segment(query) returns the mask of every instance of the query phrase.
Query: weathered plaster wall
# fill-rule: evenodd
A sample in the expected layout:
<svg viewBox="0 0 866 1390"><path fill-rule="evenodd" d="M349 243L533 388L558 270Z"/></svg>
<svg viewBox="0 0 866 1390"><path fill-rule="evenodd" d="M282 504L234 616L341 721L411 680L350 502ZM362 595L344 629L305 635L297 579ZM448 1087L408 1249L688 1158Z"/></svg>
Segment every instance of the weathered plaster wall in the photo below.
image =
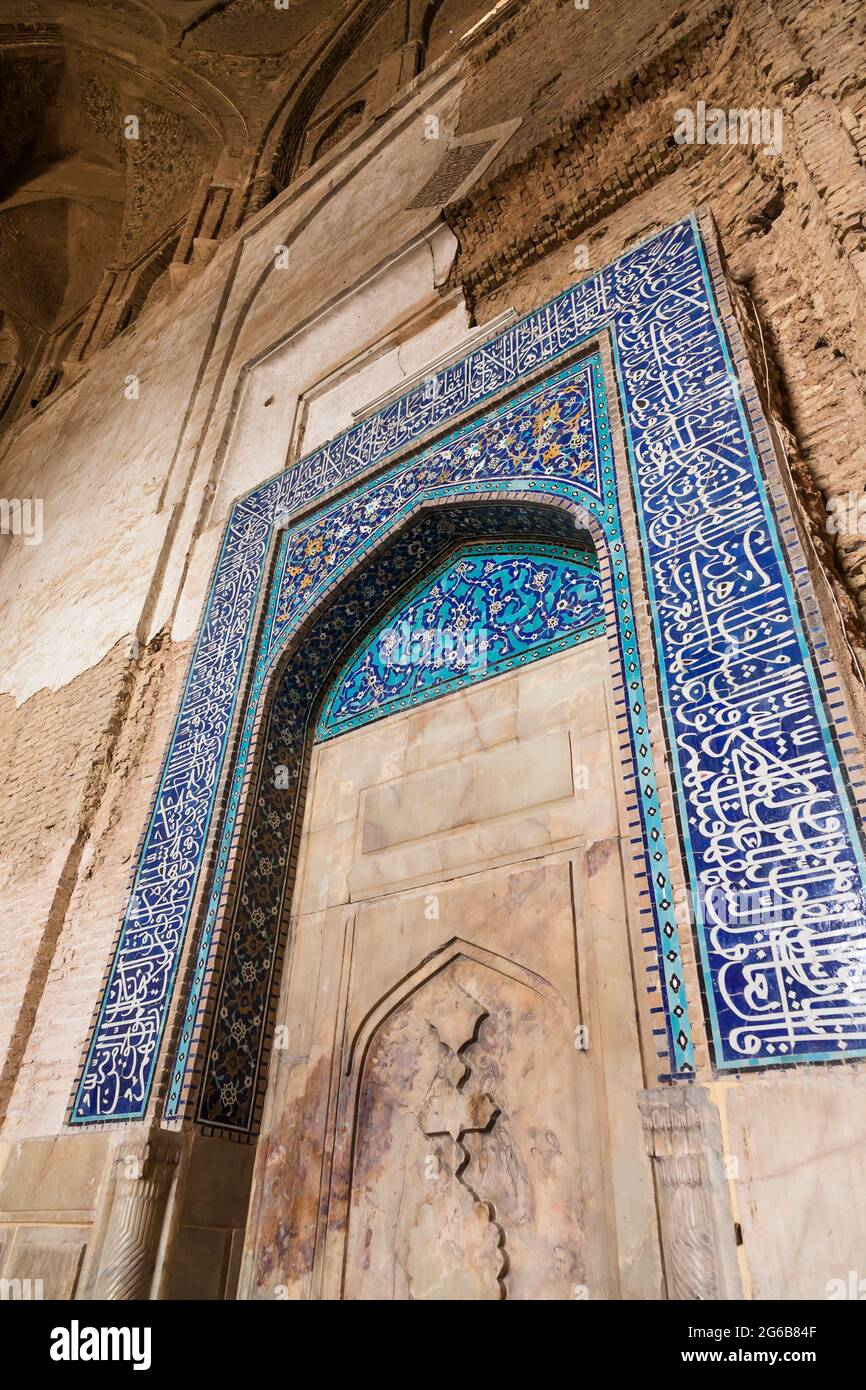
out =
<svg viewBox="0 0 866 1390"><path fill-rule="evenodd" d="M268 212L247 246L226 248L203 275L184 288L184 313L171 298L140 319L78 382L12 437L4 463L8 495L43 495L46 536L38 547L10 537L4 572L17 578L4 610L10 745L19 744L27 779L6 789L10 825L28 826L38 846L35 856L10 856L7 883L17 929L1 945L10 1030L28 994L34 1008L44 986L39 1019L26 1041L21 1035L9 1081L27 1053L6 1133L51 1133L61 1125L76 1065L124 900L126 883L169 731L182 669L231 499L284 465L291 443L295 409L301 394L350 359L385 342L380 371L368 387L374 395L397 383L406 369L394 345L408 321L419 331L414 351L436 356L465 329L465 315L442 303L439 291L456 249L453 235L444 227L402 255L387 257L389 237L376 241L359 217L370 196L364 177L324 202L327 224L305 223L306 205L282 217ZM401 146L404 173L390 184L393 209L389 235L397 246L430 222L430 213L397 214L434 156L414 120ZM213 497L222 457L219 447L243 363L287 338L289 342L250 379L250 407L234 421L230 473ZM76 709L74 690L87 711L81 733L86 758L104 740L108 751L80 776L101 776L99 795L85 801L66 722ZM36 730L42 705L49 711L39 751L57 784L44 789L34 774L20 729ZM122 769L111 765L120 728L133 761L138 737L146 736L156 762ZM164 702L164 712L128 709L127 723L113 724L114 707L140 688ZM273 270L274 246L291 243L291 264L310 265L311 277ZM37 983L32 965L37 943L51 940L54 965ZM168 682L162 645L178 608L174 637L182 643ZM344 302L327 315L314 315L321 284ZM123 807L120 843L103 844L120 803ZM34 822L59 824L53 854ZM262 271L271 272L249 315L244 311ZM124 398L125 378L139 376L139 399ZM34 790L30 822L20 813L28 781ZM116 647L119 654L107 677L99 666ZM347 292L353 277L361 282L354 297ZM71 863L88 843L85 863ZM321 188L306 199L321 204ZM208 426L207 449L197 447ZM51 927L45 920L56 898Z"/></svg>

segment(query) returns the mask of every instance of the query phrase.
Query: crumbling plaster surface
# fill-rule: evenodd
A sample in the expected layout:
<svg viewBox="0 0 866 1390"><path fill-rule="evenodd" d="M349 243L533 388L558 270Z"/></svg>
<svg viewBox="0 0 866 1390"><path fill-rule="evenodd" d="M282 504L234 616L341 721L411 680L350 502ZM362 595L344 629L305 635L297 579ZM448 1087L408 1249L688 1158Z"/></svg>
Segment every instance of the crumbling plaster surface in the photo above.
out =
<svg viewBox="0 0 866 1390"><path fill-rule="evenodd" d="M1 893L8 929L0 946L6 1032L16 1034L7 1072L5 1135L51 1134L61 1128L73 1076L128 885L134 851L156 781L213 558L233 497L279 469L292 443L296 407L302 394L357 358L364 362L370 400L463 339L468 327L459 296L441 294L457 247L452 231L425 211L400 214L438 157L422 140L418 120L400 122L402 177L393 187L389 236L373 241L369 169L326 193L327 237L308 212L323 192L264 211L246 242L229 245L183 291L184 312L166 298L95 359L81 379L13 435L4 462L6 491L45 496L45 542L34 547L10 537L0 577L6 579L3 667L8 687L3 724L11 761L24 760L7 790L6 815L25 832L20 851L10 853ZM225 451L219 449L243 363L266 351L262 366L247 377L250 409L240 414ZM320 392L316 428L342 428L347 410L362 404L344 385L337 401ZM278 244L310 266L310 276L273 271L258 288ZM441 108L444 125L456 121L456 99L446 91ZM123 395L128 376L140 377L138 400ZM317 315L322 284L335 307ZM32 738L45 766L34 776ZM28 835L42 847L34 858L24 851ZM20 817L29 790L33 816ZM75 758L65 720L73 719ZM222 491L210 486L228 468Z"/></svg>
<svg viewBox="0 0 866 1390"><path fill-rule="evenodd" d="M145 643L172 621L199 529L222 531L232 499L284 466L290 438L292 401L343 360L375 342L437 297L457 245L448 229L391 263L391 273L371 274L431 223L429 211L402 211L439 159L440 142L426 140L416 111L398 116L370 159L356 151L327 181L269 207L243 236L229 243L183 293L183 312L170 297L97 356L85 376L10 437L0 470L5 497L43 497L46 540L35 546L16 536L6 545L0 650L3 689L20 703L41 688L58 689L101 660L116 642L133 634ZM257 394L234 422L233 400L244 366L282 341L295 338L296 349L283 348L269 391ZM457 91L451 86L437 103L444 133L457 123ZM194 604L200 603L215 537L203 546L203 573L196 572ZM338 309L312 323L322 304L343 299ZM274 268L279 247L287 247L288 271ZM67 640L72 613L77 637Z"/></svg>

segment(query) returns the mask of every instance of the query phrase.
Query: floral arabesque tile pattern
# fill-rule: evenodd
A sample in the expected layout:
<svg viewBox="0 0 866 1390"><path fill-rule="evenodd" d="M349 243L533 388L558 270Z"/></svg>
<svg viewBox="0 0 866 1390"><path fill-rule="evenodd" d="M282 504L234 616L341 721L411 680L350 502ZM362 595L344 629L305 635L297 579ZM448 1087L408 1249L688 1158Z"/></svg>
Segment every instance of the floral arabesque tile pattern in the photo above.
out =
<svg viewBox="0 0 866 1390"><path fill-rule="evenodd" d="M468 683L480 681L604 632L604 610L597 564L593 556L557 551L550 547L524 547L480 546L460 551L449 564L398 605L343 669L328 696L316 730L318 739L329 738L373 720L448 693Z"/></svg>

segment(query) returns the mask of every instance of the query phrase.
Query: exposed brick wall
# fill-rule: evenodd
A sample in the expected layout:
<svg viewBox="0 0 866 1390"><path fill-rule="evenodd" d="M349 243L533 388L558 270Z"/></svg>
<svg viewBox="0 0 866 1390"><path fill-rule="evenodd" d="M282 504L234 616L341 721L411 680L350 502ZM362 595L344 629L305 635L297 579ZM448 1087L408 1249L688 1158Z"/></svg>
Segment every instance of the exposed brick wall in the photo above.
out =
<svg viewBox="0 0 866 1390"><path fill-rule="evenodd" d="M7 1058L0 1078L0 1111L5 1108L30 1031L79 864L87 827L101 794L105 766L123 695L125 659L120 645L97 666L54 695L42 691L16 709L10 697L4 697L0 709L0 751L5 773L0 789L0 841L4 847L0 907L4 930L0 936L0 1057Z"/></svg>
<svg viewBox="0 0 866 1390"><path fill-rule="evenodd" d="M623 109L632 102L637 106L645 97L649 66L662 52L675 52L695 33L704 33L730 11L732 0L643 0L615 9L599 0L589 0L587 9L577 10L573 0L526 0L511 17L469 53L466 64L469 77L461 108L461 133L519 115L524 122L492 170L494 175L535 150L571 119L604 109L612 100ZM669 68L669 88L675 90L676 67Z"/></svg>
<svg viewBox="0 0 866 1390"><path fill-rule="evenodd" d="M866 12L860 0L824 0L819 4L804 4L802 0L772 0L771 8L781 23L793 46L805 60L814 76L828 80L835 95L840 98L856 92L862 105L864 94L864 68L863 45L866 40Z"/></svg>
<svg viewBox="0 0 866 1390"><path fill-rule="evenodd" d="M426 63L431 64L446 53L462 35L483 17L491 7L488 0L437 0L432 0L426 10L424 29Z"/></svg>
<svg viewBox="0 0 866 1390"><path fill-rule="evenodd" d="M124 911L135 853L158 777L189 655L188 647L157 642L133 662L121 643L100 664L56 693L40 693L14 711L5 710L2 725L2 753L19 773L4 790L2 829L6 840L4 858L7 880L0 898L5 926L2 941L0 1016L7 1031L11 1022L20 1036L6 1079L15 1083L7 1111L4 1139L56 1133L61 1126L115 933ZM44 933L42 969L33 970ZM28 985L32 996L21 1008Z"/></svg>
<svg viewBox="0 0 866 1390"><path fill-rule="evenodd" d="M505 86L496 108L476 97L477 114L470 118L473 88L493 89L502 53L496 51L488 68L480 66L483 55L475 55L469 101L461 107L461 129L488 124L521 113L525 122L501 153L481 187L450 209L449 218L462 246L457 275L473 296L485 295L546 252L591 226L699 153L695 147L675 145L673 109L704 93L728 59L728 11L722 8L695 25L674 30L663 49L650 52L641 66L599 95L545 109L542 120L525 92L521 100ZM534 60L533 29L514 42ZM547 17L536 16L542 34L562 13L555 7ZM537 0L536 7L550 10L554 0ZM522 52L510 55L522 72ZM534 73L536 83L542 82L543 69Z"/></svg>

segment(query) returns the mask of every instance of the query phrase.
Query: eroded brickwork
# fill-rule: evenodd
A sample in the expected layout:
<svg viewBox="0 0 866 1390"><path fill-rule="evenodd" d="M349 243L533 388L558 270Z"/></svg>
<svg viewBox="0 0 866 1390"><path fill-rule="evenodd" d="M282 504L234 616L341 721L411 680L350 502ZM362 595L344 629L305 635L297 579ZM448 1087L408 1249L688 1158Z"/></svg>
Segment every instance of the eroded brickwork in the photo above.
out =
<svg viewBox="0 0 866 1390"><path fill-rule="evenodd" d="M41 692L16 708L7 696L0 719L3 764L7 770L0 807L4 854L2 962L0 966L0 1011L6 1067L2 1077L5 1135L56 1133L68 1103L70 1060L82 1049L117 923L123 910L135 850L155 787L188 651L159 640L133 660L128 643L120 644L101 663L57 692Z"/></svg>
<svg viewBox="0 0 866 1390"><path fill-rule="evenodd" d="M123 719L125 663L120 649L59 693L41 692L16 709L13 700L5 696L0 724L4 776L0 804L4 857L2 966L0 970L0 1018L6 1062L0 1099L5 1110L29 1039L48 976L55 967L54 954L80 864L87 833L104 790L112 743Z"/></svg>
<svg viewBox="0 0 866 1390"><path fill-rule="evenodd" d="M485 185L448 211L462 249L454 275L466 288L482 321L512 303L524 309L563 288L582 272L574 248L585 246L592 267L605 263L625 246L699 203L708 203L719 223L730 264L758 319L760 358L776 402L787 449L819 555L829 573L853 643L863 663L866 607L865 539L855 531L828 530L828 505L835 498L862 495L866 476L864 381L866 377L866 278L864 272L866 173L858 140L866 95L864 26L859 5L834 5L813 62L810 45L820 24L804 18L802 6L708 6L703 17L683 11L657 37L658 55L647 55L612 87L578 105L577 113L540 123L532 106L529 127L504 150ZM677 145L673 139L675 107L694 107L699 100L725 107L780 109L784 134L778 159L752 146ZM549 72L559 73L561 53L581 13L537 0L533 24L525 13L513 22L507 59L520 71L539 63L533 34L550 34ZM463 107L461 127L483 124L495 113L489 95ZM498 73L506 49L500 38L472 59ZM510 163L521 141L531 146ZM526 68L514 50L525 49ZM646 5L645 23L656 6Z"/></svg>

